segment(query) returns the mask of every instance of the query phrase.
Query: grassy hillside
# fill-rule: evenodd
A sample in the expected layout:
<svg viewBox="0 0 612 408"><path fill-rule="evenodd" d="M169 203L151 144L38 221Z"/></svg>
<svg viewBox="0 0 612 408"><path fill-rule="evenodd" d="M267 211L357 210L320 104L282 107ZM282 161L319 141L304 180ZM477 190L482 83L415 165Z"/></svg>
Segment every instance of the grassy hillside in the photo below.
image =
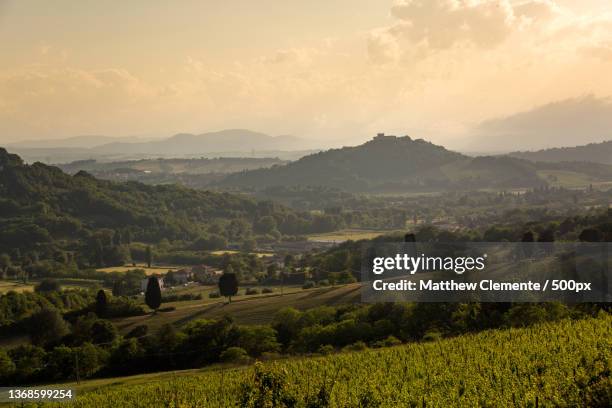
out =
<svg viewBox="0 0 612 408"><path fill-rule="evenodd" d="M277 395L296 399L296 404L275 406L306 406L308 402L320 407L391 407L395 406L462 407L486 406L495 407L574 406L605 407L610 403L610 368L612 353L612 317L602 314L599 318L576 321L569 320L520 329L494 330L428 343L416 343L390 348L337 354L324 357L280 360L246 368L219 368L88 381L81 384L62 384L62 387L76 387L79 397L75 403L67 405L81 408L120 406L144 407L159 406L209 407L256 406L254 400L271 404L271 393L276 390Z"/></svg>

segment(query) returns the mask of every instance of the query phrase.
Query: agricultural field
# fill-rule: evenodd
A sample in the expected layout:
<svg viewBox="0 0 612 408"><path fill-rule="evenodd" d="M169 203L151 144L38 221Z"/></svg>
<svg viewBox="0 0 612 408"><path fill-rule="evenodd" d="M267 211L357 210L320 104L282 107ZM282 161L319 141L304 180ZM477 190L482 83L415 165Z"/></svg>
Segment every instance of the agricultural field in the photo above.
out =
<svg viewBox="0 0 612 408"><path fill-rule="evenodd" d="M268 361L245 367L210 367L204 370L194 370L87 381L80 384L68 383L57 386L76 388L78 397L74 403L63 403L57 406L78 408L131 406L136 407L168 406L177 407L268 407L276 406L359 407L470 407L479 406L498 407L579 406L600 407L609 406L611 385L610 370L612 351L612 317L602 311L599 317L582 320L569 320L516 329L499 329L426 343L414 343L388 348L349 352L316 357Z"/></svg>
<svg viewBox="0 0 612 408"><path fill-rule="evenodd" d="M34 288L34 284L31 282L27 283L23 283L19 281L9 280L0 280L0 294L6 293L10 291L20 292L27 291L32 291Z"/></svg>
<svg viewBox="0 0 612 408"><path fill-rule="evenodd" d="M220 256L227 255L225 254L231 255L241 253L241 251L233 250L217 250L213 251L209 251L211 255ZM260 258L273 257L275 253L269 252L249 252L249 255L254 255Z"/></svg>
<svg viewBox="0 0 612 408"><path fill-rule="evenodd" d="M339 243L350 240L356 241L366 239L372 239L382 235L392 234L401 231L395 230L379 230L357 229L344 229L338 231L326 233L312 234L308 236L308 241L320 242Z"/></svg>
<svg viewBox="0 0 612 408"><path fill-rule="evenodd" d="M215 298L211 299L203 292L203 300L198 300L164 303L161 308L174 307L175 310L153 314L116 319L111 320L124 335L138 325L148 325L151 332L165 324L171 323L178 327L196 319L209 319L230 316L239 324L265 324L271 322L276 312L284 307L291 306L297 309L304 310L319 306L359 302L360 298L359 283L341 286L309 289L305 290L298 286L284 286L282 297L280 287L275 287L273 293L257 295L244 295L244 289L240 288L240 295L234 297L229 305L224 298ZM216 287L200 287L209 292L216 291Z"/></svg>
<svg viewBox="0 0 612 408"><path fill-rule="evenodd" d="M30 280L26 283L15 280L0 280L0 294L4 294L10 291L20 292L29 291L33 291L35 287L39 282L39 280ZM59 278L55 280L65 289L80 289L100 286L101 282L96 280L72 278Z"/></svg>
<svg viewBox="0 0 612 408"><path fill-rule="evenodd" d="M144 264L137 264L134 266L130 265L100 268L96 271L109 273L114 272L126 272L130 270L139 269L143 269L147 276L157 274L164 274L170 271L174 271L178 270L182 268L181 266L169 265L153 265L150 267Z"/></svg>
<svg viewBox="0 0 612 408"><path fill-rule="evenodd" d="M594 187L603 189L610 188L612 183L608 181L601 181L586 174L573 171L563 170L539 170L537 175L554 187L562 187L572 189L589 187L591 185Z"/></svg>

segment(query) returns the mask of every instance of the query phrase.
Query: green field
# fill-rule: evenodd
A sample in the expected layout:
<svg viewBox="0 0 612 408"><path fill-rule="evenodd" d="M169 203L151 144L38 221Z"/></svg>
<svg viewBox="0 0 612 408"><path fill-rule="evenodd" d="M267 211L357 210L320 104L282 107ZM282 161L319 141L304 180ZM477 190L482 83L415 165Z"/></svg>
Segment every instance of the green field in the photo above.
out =
<svg viewBox="0 0 612 408"><path fill-rule="evenodd" d="M171 265L163 266L156 265L149 267L144 264L136 264L135 266L129 265L112 267L100 268L96 271L109 273L114 272L126 272L130 270L139 269L144 270L146 275L163 274L167 273L169 271L175 271L180 269L183 267Z"/></svg>
<svg viewBox="0 0 612 408"><path fill-rule="evenodd" d="M28 283L23 283L18 281L12 280L0 280L0 294L6 293L10 291L20 292L27 291L31 291L34 289L34 285L32 282Z"/></svg>
<svg viewBox="0 0 612 408"><path fill-rule="evenodd" d="M308 240L318 242L342 242L350 240L357 241L355 240L372 239L378 237L378 236L392 234L395 232L401 232L396 230L379 230L357 229L346 229L327 233L314 234L308 235Z"/></svg>
<svg viewBox="0 0 612 408"><path fill-rule="evenodd" d="M327 404L309 405L324 407L425 407L536 407L536 398L540 406L607 406L610 401L610 369L612 353L612 316L603 314L599 317L578 321L568 320L519 329L492 330L428 343L413 343L391 348L335 354L330 356L270 361L261 365L239 368L217 366L206 369L87 381L80 384L61 384L62 387L75 387L79 396L75 403L62 405L76 407L200 407L275 406L270 404L252 405L240 404L240 398L247 395L264 403L270 400L271 388L277 391L279 395L294 396L297 407L305 407L307 402L327 400ZM258 369L266 380L274 379L276 386L267 388L268 393L258 394L254 374Z"/></svg>
<svg viewBox="0 0 612 408"><path fill-rule="evenodd" d="M33 291L35 286L40 282L37 280L31 280L25 283L15 280L0 280L0 295L11 291L20 292L29 291ZM101 282L96 280L71 278L60 278L56 279L64 289L78 289L101 286Z"/></svg>
<svg viewBox="0 0 612 408"><path fill-rule="evenodd" d="M170 323L179 326L196 319L220 318L226 315L231 317L239 324L263 324L270 323L278 309L289 306L302 310L319 306L359 302L359 284L352 284L342 286L319 288L304 290L297 286L285 287L281 296L280 288L276 287L274 293L248 296L244 295L233 297L232 304L227 304L225 299L218 298L210 299L206 296L201 300L163 303L162 307L173 307L177 309L170 311L111 320L122 333L126 333L138 325L148 325L150 330L155 330L164 324ZM209 291L216 290L216 287L204 287L198 286L199 290Z"/></svg>
<svg viewBox="0 0 612 408"><path fill-rule="evenodd" d="M592 177L586 174L573 171L561 170L539 170L537 173L539 177L548 182L551 186L568 188L572 189L577 188L586 188L590 185L599 188L609 188L612 183L595 179Z"/></svg>

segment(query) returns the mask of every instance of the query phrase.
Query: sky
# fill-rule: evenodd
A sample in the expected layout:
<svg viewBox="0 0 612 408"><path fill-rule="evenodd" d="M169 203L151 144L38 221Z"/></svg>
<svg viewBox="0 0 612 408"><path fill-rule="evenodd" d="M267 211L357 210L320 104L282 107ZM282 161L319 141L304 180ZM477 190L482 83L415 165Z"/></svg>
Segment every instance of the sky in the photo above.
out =
<svg viewBox="0 0 612 408"><path fill-rule="evenodd" d="M612 4L607 0L283 0L230 0L221 2L208 0L103 2L96 0L52 1L0 0L0 143L88 135L165 137L180 132L200 133L230 128L245 128L274 135L290 134L320 144L356 144L379 132L423 138L452 147L491 149L511 136L531 140L530 132L537 128L541 145L572 144L572 134L585 133L583 123L596 121L598 125L581 138L604 139L612 124L612 67ZM568 135L558 137L560 119Z"/></svg>

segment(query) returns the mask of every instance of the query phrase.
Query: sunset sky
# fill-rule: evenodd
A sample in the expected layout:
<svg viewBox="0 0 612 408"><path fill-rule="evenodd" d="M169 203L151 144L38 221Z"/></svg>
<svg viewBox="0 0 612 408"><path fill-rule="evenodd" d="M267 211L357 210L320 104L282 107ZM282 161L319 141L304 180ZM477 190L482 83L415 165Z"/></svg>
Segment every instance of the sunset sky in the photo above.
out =
<svg viewBox="0 0 612 408"><path fill-rule="evenodd" d="M555 135L575 123L572 132L591 131L598 136L612 126L612 76L612 3L608 0L353 0L163 1L159 0L109 1L0 1L0 143L29 139L48 139L90 134L117 136L137 135L159 137L181 132L199 133L229 128L246 128L274 135L289 134L324 144L361 142L379 131L422 137L443 144L468 148L488 131L511 134L536 128L556 146Z"/></svg>

